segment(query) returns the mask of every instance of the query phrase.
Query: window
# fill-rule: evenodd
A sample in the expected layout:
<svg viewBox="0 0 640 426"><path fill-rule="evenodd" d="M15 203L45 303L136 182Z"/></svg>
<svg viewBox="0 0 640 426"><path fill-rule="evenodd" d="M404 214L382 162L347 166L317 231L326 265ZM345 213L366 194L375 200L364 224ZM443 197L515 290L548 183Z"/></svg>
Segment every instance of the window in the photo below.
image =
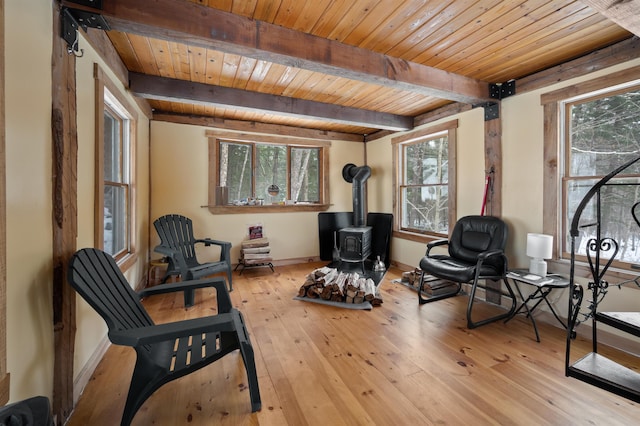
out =
<svg viewBox="0 0 640 426"><path fill-rule="evenodd" d="M396 169L395 180L395 229L400 233L438 237L448 237L449 227L455 217L455 198L449 194L455 194L455 132L457 120L441 125L393 139Z"/></svg>
<svg viewBox="0 0 640 426"><path fill-rule="evenodd" d="M562 112L567 126L562 134L564 151L563 202L565 209L563 229L568 231L577 206L589 189L600 179L619 166L640 155L640 85L629 88L580 98L563 102ZM606 221L603 225L603 233L617 241L620 245L616 259L626 263L640 263L640 242L638 238L637 225L633 219L630 207L640 199L640 165L636 164L609 182L603 190L600 203L602 216ZM586 242L596 235L589 235L589 228L585 228L577 243L576 254L586 256ZM583 213L581 219L582 223L594 223L596 216L595 203L591 202ZM569 252L569 237L564 242L563 252Z"/></svg>
<svg viewBox="0 0 640 426"><path fill-rule="evenodd" d="M629 77L633 72L623 71L541 96L545 110L545 174L549 173L550 179L545 179L544 222L545 232L559 236L558 259L569 259L571 249L569 231L577 206L590 188L603 177L622 164L640 155L640 81L629 82ZM631 215L631 206L640 199L640 166L634 165L610 181L601 192L602 229L605 236L615 239L620 245L613 265L624 270L640 262L640 242L635 221ZM589 235L591 227L582 225L580 235L576 240L576 259L586 261L587 241L594 235ZM596 205L593 199L586 207L581 217L581 225L595 222ZM556 171L551 168L556 158L558 166ZM601 252L601 257L609 258L607 252Z"/></svg>
<svg viewBox="0 0 640 426"><path fill-rule="evenodd" d="M326 195L328 188L324 178L328 162L327 144L317 145L286 143L278 142L275 137L263 136L264 141L255 141L229 136L224 138L217 134L209 140L212 154L210 164L211 169L210 184L214 190L210 191L210 209L214 212L232 212L234 207L258 207L264 210L270 207L279 207L298 208L302 206L325 209L328 200Z"/></svg>
<svg viewBox="0 0 640 426"><path fill-rule="evenodd" d="M97 78L98 94L96 98L98 112L97 119L98 124L96 154L96 246L111 254L120 264L129 258L134 252L132 231L134 214L133 209L133 139L135 122L131 107L122 99L116 95L117 91L112 87L106 87L103 79Z"/></svg>
<svg viewBox="0 0 640 426"><path fill-rule="evenodd" d="M128 252L130 227L128 225L128 220L130 208L129 173L129 142L129 120L117 113L113 107L113 102L105 102L104 115L104 171L103 188L104 192L103 243L103 250L116 257Z"/></svg>

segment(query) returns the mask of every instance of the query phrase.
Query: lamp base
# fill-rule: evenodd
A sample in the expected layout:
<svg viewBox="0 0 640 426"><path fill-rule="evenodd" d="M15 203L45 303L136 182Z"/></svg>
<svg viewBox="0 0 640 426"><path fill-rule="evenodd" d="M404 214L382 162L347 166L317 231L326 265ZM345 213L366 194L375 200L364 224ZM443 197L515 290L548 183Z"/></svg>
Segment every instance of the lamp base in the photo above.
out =
<svg viewBox="0 0 640 426"><path fill-rule="evenodd" d="M547 273L547 262L542 259L536 258L532 258L530 262L529 272L532 274L537 275L542 277L546 277Z"/></svg>

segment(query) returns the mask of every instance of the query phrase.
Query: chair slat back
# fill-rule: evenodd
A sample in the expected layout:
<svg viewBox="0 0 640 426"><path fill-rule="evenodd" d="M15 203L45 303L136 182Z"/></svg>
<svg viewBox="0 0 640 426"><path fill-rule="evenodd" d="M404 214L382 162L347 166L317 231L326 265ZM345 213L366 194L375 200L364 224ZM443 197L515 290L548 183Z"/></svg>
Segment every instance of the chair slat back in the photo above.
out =
<svg viewBox="0 0 640 426"><path fill-rule="evenodd" d="M161 244L175 250L179 250L182 254L188 266L195 266L197 262L195 250L195 239L193 233L192 219L176 214L171 214L160 217L154 221L154 226L161 240Z"/></svg>
<svg viewBox="0 0 640 426"><path fill-rule="evenodd" d="M70 284L81 296L90 305L101 315L110 330L125 330L154 324L152 320L140 302L139 297L133 290L120 270L112 256L100 250L92 248L84 248L75 253L70 262L68 275Z"/></svg>

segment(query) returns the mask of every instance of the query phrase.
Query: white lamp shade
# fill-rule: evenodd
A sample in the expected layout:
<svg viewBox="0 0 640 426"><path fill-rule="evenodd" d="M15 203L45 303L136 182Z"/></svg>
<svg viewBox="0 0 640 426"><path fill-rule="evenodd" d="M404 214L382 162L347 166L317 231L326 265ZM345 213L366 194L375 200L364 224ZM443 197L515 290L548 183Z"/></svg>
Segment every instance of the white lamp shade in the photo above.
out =
<svg viewBox="0 0 640 426"><path fill-rule="evenodd" d="M526 252L527 256L538 259L549 259L552 257L553 241L553 236L549 235L532 233L527 233L527 245Z"/></svg>

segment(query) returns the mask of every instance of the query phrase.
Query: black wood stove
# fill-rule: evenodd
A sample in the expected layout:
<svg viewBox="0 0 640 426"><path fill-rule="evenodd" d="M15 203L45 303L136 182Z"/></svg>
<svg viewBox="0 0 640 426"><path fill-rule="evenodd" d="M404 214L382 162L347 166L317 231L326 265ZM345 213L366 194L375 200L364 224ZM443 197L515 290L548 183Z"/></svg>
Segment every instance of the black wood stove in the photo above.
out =
<svg viewBox="0 0 640 426"><path fill-rule="evenodd" d="M365 225L364 190L364 182L371 176L371 169L367 166L356 167L354 164L346 164L342 170L343 177L347 182L352 183L353 191L353 226L340 229L338 232L339 250L340 262L359 262L362 266L363 274L365 269L364 262L371 254L372 248L372 227Z"/></svg>

